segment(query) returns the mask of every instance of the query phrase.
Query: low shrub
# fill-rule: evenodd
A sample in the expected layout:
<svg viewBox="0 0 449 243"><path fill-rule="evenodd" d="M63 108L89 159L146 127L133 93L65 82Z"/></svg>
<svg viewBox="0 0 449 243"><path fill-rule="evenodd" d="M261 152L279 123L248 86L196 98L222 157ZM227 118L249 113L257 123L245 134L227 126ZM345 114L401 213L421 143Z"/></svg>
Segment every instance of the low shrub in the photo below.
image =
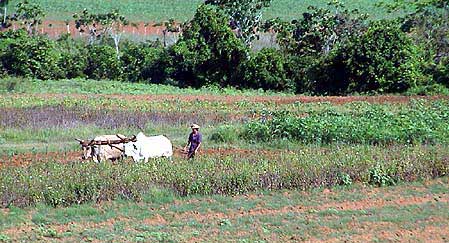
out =
<svg viewBox="0 0 449 243"><path fill-rule="evenodd" d="M238 132L237 127L230 125L222 125L218 127L211 133L210 138L210 140L217 142L223 142L230 143L235 142L238 138Z"/></svg>
<svg viewBox="0 0 449 243"><path fill-rule="evenodd" d="M84 43L80 41L77 41L71 38L70 35L62 35L57 42L58 46L56 47L61 54L58 64L62 72L61 77L71 79L69 78L87 77L84 73L87 68L87 60L88 54L87 49Z"/></svg>
<svg viewBox="0 0 449 243"><path fill-rule="evenodd" d="M286 91L295 90L295 86L292 81L288 78L286 70L286 61L282 53L275 49L271 48L265 48L254 54L249 60L242 64L238 72L242 77L240 83L242 87L247 88L269 90Z"/></svg>
<svg viewBox="0 0 449 243"><path fill-rule="evenodd" d="M105 79L115 80L119 80L122 76L123 71L121 62L117 55L115 48L111 46L105 45L89 45L87 48L87 55L88 53L87 61L87 65L85 71L85 73L89 78L98 80Z"/></svg>

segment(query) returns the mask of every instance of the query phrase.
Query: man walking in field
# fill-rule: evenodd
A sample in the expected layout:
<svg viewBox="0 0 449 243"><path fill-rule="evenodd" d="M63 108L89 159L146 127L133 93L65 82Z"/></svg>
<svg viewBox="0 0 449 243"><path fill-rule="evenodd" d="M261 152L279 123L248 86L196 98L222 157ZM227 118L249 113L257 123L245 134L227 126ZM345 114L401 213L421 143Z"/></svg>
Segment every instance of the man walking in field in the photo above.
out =
<svg viewBox="0 0 449 243"><path fill-rule="evenodd" d="M191 127L192 131L189 136L188 141L185 147L184 146L184 151L186 151L188 146L189 146L189 149L187 154L187 158L189 159L193 159L200 147L202 142L202 135L199 131L200 126L196 124L192 124Z"/></svg>

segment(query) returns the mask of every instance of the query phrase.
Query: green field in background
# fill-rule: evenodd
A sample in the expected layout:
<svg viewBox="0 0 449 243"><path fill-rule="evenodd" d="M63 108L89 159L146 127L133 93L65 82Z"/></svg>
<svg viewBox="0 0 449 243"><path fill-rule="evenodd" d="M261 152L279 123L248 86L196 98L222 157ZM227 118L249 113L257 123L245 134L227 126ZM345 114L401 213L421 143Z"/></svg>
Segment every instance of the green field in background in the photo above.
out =
<svg viewBox="0 0 449 243"><path fill-rule="evenodd" d="M79 12L86 8L94 12L105 12L115 8L119 9L123 13L132 21L147 21L151 22L165 20L172 18L181 21L189 20L193 15L198 5L204 1L200 0L169 0L165 1L151 0L136 0L104 1L74 0L67 0L63 1L57 0L31 0L40 3L47 13L47 19L54 20L62 20L71 19L74 12ZM323 7L327 5L328 0L320 0L316 1L310 0L273 0L270 8L266 10L264 18L269 18L280 17L287 20L298 18L310 5ZM381 1L377 0L373 1L367 0L349 0L343 2L351 9L360 9L363 13L368 13L374 18L385 18L392 15L375 5ZM13 6L20 0L11 0L9 5ZM386 0L387 3L393 0Z"/></svg>

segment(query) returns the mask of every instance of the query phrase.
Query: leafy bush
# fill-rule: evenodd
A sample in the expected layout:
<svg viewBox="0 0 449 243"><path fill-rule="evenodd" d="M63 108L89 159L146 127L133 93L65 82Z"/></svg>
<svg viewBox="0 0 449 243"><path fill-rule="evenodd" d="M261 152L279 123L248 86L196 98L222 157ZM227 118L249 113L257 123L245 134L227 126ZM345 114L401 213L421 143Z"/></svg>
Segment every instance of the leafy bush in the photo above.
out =
<svg viewBox="0 0 449 243"><path fill-rule="evenodd" d="M174 79L178 80L181 86L185 86L200 87L207 84L217 84L224 86L231 84L236 85L239 81L234 81L235 69L242 61L246 60L247 54L247 49L240 39L237 38L228 25L228 16L218 9L208 5L200 5L193 19L187 24L187 28L183 31L183 35L179 41L168 50L173 61L173 71L172 75Z"/></svg>
<svg viewBox="0 0 449 243"><path fill-rule="evenodd" d="M438 83L444 85L449 88L449 57L445 57L444 59L443 57L436 67L436 69L434 72L434 81Z"/></svg>
<svg viewBox="0 0 449 243"><path fill-rule="evenodd" d="M368 183L378 186L386 186L395 185L396 181L393 176L393 172L391 168L385 168L385 166L383 165L379 165L379 164L369 170L369 181Z"/></svg>
<svg viewBox="0 0 449 243"><path fill-rule="evenodd" d="M121 60L117 56L116 51L113 47L106 45L89 45L87 48L88 55L87 60L87 67L85 73L89 78L94 79L104 79L119 80L123 72Z"/></svg>
<svg viewBox="0 0 449 243"><path fill-rule="evenodd" d="M355 36L343 51L349 82L349 91L365 92L370 91L378 91L382 93L403 92L410 88L418 85L424 78L422 71L422 50L412 43L411 39L394 24L386 21L381 21L372 23L366 32L360 36Z"/></svg>
<svg viewBox="0 0 449 243"><path fill-rule="evenodd" d="M162 60L165 55L165 50L160 46L154 46L148 43L137 43L127 42L122 50L121 59L120 57L123 67L124 79L132 82L141 81L147 81L151 83L164 83L165 79L167 78L167 74L165 72L165 68L162 64L164 60Z"/></svg>
<svg viewBox="0 0 449 243"><path fill-rule="evenodd" d="M294 86L291 81L287 76L286 67L286 62L282 54L278 50L274 49L265 48L258 52L246 62L242 66L239 70L239 72L242 77L241 86L247 88L253 88L257 89L285 91L290 90L294 90Z"/></svg>
<svg viewBox="0 0 449 243"><path fill-rule="evenodd" d="M218 127L211 133L210 138L212 141L219 142L223 142L230 143L235 142L238 138L238 132L236 127L231 125L222 125Z"/></svg>
<svg viewBox="0 0 449 243"><path fill-rule="evenodd" d="M360 32L359 35L354 35L346 42L335 48L327 54L314 60L307 59L309 63L302 64L306 68L299 71L304 74L300 82L302 88L300 90L317 94L345 94L357 92L392 93L397 93L404 92L411 88L414 88L422 84L428 78L424 74L424 65L425 63L423 51L392 22L381 21L371 23L366 31Z"/></svg>
<svg viewBox="0 0 449 243"><path fill-rule="evenodd" d="M70 78L85 77L84 71L87 69L87 57L88 55L86 47L84 43L73 39L68 35L62 35L57 42L58 45L57 50L61 53L61 57L58 64L62 72L62 77L66 78Z"/></svg>
<svg viewBox="0 0 449 243"><path fill-rule="evenodd" d="M9 74L14 75L40 78L41 79L48 79L58 77L61 75L58 63L61 54L55 50L55 42L44 36L29 36L27 32L23 30L19 30L15 31L11 30L5 32L0 33L0 60L2 68Z"/></svg>

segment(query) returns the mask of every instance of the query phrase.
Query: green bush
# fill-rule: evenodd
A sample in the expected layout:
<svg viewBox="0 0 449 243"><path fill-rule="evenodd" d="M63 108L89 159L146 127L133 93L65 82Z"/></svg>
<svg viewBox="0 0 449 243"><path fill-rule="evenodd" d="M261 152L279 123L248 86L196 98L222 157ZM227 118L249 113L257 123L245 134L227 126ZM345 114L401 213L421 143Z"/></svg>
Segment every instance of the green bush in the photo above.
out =
<svg viewBox="0 0 449 243"><path fill-rule="evenodd" d="M269 48L265 48L256 53L246 62L242 65L238 71L242 75L241 86L245 88L249 88L269 90L286 91L294 90L294 85L287 76L285 59L281 52L275 49Z"/></svg>
<svg viewBox="0 0 449 243"><path fill-rule="evenodd" d="M169 49L169 53L173 62L173 69L172 76L182 86L200 87L204 85L217 84L222 86L231 85L237 85L240 81L235 79L235 68L246 59L248 50L241 40L237 38L228 25L229 20L228 16L216 8L208 5L200 5L193 19L188 23L187 28L183 30L183 34L179 41Z"/></svg>
<svg viewBox="0 0 449 243"><path fill-rule="evenodd" d="M385 21L371 23L366 32L359 36L354 36L346 47L341 50L344 57L344 61L347 71L349 84L348 91L365 92L376 91L382 93L403 92L410 88L419 85L425 78L422 71L423 65L423 54L421 49L413 44L412 40L404 33L394 23Z"/></svg>
<svg viewBox="0 0 449 243"><path fill-rule="evenodd" d="M87 50L85 43L72 39L69 35L62 35L57 42L57 50L61 53L61 57L58 63L59 66L62 71L61 77L66 78L72 78L85 77L84 71L87 69L87 59L88 55Z"/></svg>
<svg viewBox="0 0 449 243"><path fill-rule="evenodd" d="M352 36L346 42L335 48L326 55L312 59L307 59L307 63L301 60L303 68L298 70L304 75L300 79L298 86L300 91L328 95L359 93L400 93L419 86L429 79L424 73L425 61L423 50L414 44L410 38L397 27L393 22L383 21L371 23L366 30Z"/></svg>
<svg viewBox="0 0 449 243"><path fill-rule="evenodd" d="M236 127L231 125L222 125L218 127L211 133L210 138L212 141L219 142L223 142L230 143L235 142L238 138L238 132Z"/></svg>
<svg viewBox="0 0 449 243"><path fill-rule="evenodd" d="M442 58L438 64L437 63L436 69L434 72L434 81L438 83L444 85L449 88L449 57L444 57L446 58Z"/></svg>
<svg viewBox="0 0 449 243"><path fill-rule="evenodd" d="M299 82L297 80L297 90L301 92L307 92L312 94L327 95L338 95L351 93L356 90L350 90L349 85L350 81L348 78L348 71L346 66L344 57L342 57L339 50L335 50L325 56L312 59L306 59L309 63L303 65L304 67L299 74L303 74L303 77L300 77Z"/></svg>
<svg viewBox="0 0 449 243"><path fill-rule="evenodd" d="M87 66L85 72L88 78L99 80L104 79L117 80L121 78L123 71L122 64L120 60L117 56L115 48L111 46L105 45L89 45L87 48Z"/></svg>
<svg viewBox="0 0 449 243"><path fill-rule="evenodd" d="M12 75L32 77L43 79L57 78L61 76L61 70L59 69L58 62L60 58L60 53L56 51L54 41L51 40L44 36L29 36L27 32L23 30L18 30L16 31L10 30L5 32L0 33L0 61L3 70Z"/></svg>
<svg viewBox="0 0 449 243"><path fill-rule="evenodd" d="M396 181L393 175L395 171L392 171L392 168L385 168L385 165L379 164L378 164L369 170L369 179L368 183L371 184L378 186L386 186L395 185Z"/></svg>
<svg viewBox="0 0 449 243"><path fill-rule="evenodd" d="M162 65L165 54L165 50L160 46L154 46L148 43L137 43L127 42L122 49L121 54L121 60L123 67L123 71L124 79L132 82L141 81L145 81L151 83L164 83L168 76L165 71L165 67Z"/></svg>

